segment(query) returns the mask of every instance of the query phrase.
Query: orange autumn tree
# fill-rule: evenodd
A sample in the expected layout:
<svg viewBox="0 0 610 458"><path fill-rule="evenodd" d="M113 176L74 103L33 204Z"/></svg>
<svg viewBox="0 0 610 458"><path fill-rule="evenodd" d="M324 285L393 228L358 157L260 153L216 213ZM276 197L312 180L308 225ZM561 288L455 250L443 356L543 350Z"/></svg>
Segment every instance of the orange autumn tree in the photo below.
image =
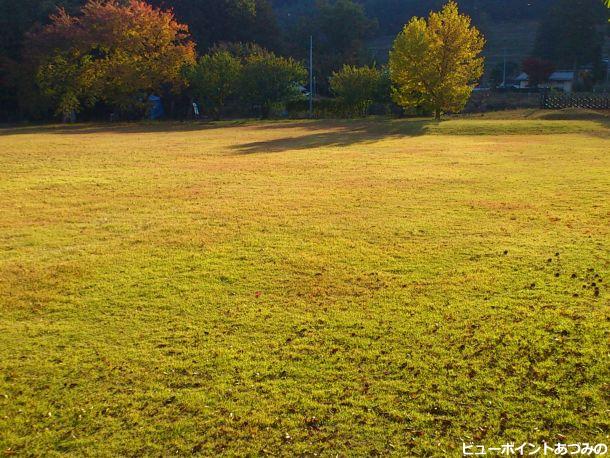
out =
<svg viewBox="0 0 610 458"><path fill-rule="evenodd" d="M140 109L144 106L147 94L163 91L178 92L186 83L182 69L195 62L195 45L190 39L188 27L176 21L172 12L156 9L141 0L129 0L121 3L116 0L89 0L82 8L78 16L71 16L62 8L51 19L51 23L40 31L30 36L30 55L37 65L37 81L43 92L52 98L59 114L65 115L100 101L121 112Z"/></svg>

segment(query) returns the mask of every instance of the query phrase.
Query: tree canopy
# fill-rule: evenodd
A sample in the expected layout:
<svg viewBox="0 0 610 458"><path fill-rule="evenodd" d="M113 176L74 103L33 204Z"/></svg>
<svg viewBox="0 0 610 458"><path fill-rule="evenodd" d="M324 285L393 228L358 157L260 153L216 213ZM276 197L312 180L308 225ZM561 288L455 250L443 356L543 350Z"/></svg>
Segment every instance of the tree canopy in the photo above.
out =
<svg viewBox="0 0 610 458"><path fill-rule="evenodd" d="M457 4L450 0L440 12L430 13L428 20L421 18L413 18L397 36L390 54L390 64L391 79L395 86L394 100L403 107L422 107L433 110L436 118L440 119L441 113L448 111L459 111L465 106L474 85L483 73L483 59L480 55L484 45L484 39L478 30L472 26L469 17L459 13Z"/></svg>
<svg viewBox="0 0 610 458"><path fill-rule="evenodd" d="M528 58L523 61L522 66L524 72L528 75L530 87L537 87L541 83L547 82L550 76L556 68L553 62L547 60L534 58Z"/></svg>
<svg viewBox="0 0 610 458"><path fill-rule="evenodd" d="M245 58L240 87L245 101L255 107L259 107L263 118L268 117L274 104L285 102L298 97L300 93L298 85L305 80L307 72L303 66L291 58L284 58L269 52L251 54Z"/></svg>
<svg viewBox="0 0 610 458"><path fill-rule="evenodd" d="M62 9L54 15L50 24L30 37L29 53L32 60L36 62L38 81L43 91L54 99L60 112L66 114L99 100L119 110L129 110L141 105L143 97L149 92L176 91L186 84L181 69L195 60L195 45L189 38L188 27L177 22L171 12L159 10L140 0L129 0L125 5L113 0L105 2L89 0L75 17Z"/></svg>
<svg viewBox="0 0 610 458"><path fill-rule="evenodd" d="M385 83L386 71L367 66L361 67L346 65L338 72L334 72L330 80L330 86L332 91L337 97L346 115L351 116L366 116L370 106L375 100L380 98L381 93L386 89L389 93L389 88Z"/></svg>
<svg viewBox="0 0 610 458"><path fill-rule="evenodd" d="M217 50L200 58L197 64L188 70L188 76L191 92L198 100L204 104L204 109L212 112L215 119L219 119L223 109L227 101L237 96L239 88L239 83L242 69L242 65L239 58L233 56L229 51L223 50Z"/></svg>

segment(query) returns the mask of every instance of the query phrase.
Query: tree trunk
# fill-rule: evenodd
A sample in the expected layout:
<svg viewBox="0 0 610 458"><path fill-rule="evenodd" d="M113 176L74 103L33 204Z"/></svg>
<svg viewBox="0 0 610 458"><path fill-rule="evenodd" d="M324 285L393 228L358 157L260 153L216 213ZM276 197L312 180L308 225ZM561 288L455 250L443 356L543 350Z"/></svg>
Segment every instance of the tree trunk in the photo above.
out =
<svg viewBox="0 0 610 458"><path fill-rule="evenodd" d="M170 108L170 116L173 120L174 119L175 103L175 99L173 98L171 99Z"/></svg>
<svg viewBox="0 0 610 458"><path fill-rule="evenodd" d="M262 104L261 107L261 115L262 119L268 119L270 115L271 110L271 106L268 104Z"/></svg>
<svg viewBox="0 0 610 458"><path fill-rule="evenodd" d="M440 121L441 119L441 111L440 107L436 107L435 110L435 119L436 121Z"/></svg>

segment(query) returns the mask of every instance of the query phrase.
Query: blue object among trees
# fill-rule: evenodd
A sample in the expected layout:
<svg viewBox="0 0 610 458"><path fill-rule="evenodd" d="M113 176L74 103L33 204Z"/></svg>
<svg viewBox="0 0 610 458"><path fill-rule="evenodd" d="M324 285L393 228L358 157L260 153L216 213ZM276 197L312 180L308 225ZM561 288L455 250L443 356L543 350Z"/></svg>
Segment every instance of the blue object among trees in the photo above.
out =
<svg viewBox="0 0 610 458"><path fill-rule="evenodd" d="M149 112L149 116L151 120L156 120L161 118L165 115L161 99L160 97L153 94L151 94L148 99L150 106Z"/></svg>

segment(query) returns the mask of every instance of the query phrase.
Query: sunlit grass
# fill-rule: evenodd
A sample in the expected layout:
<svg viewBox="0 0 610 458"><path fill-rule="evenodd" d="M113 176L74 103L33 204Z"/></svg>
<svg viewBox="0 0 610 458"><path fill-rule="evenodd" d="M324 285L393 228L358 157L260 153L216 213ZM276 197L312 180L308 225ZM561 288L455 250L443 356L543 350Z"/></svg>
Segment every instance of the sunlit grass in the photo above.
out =
<svg viewBox="0 0 610 458"><path fill-rule="evenodd" d="M508 441L608 442L608 326L610 267L610 133L604 120L456 119L438 124L420 120L233 122L214 124L155 124L0 129L0 449L8 454L33 455L65 454L130 456L187 454L225 455L456 456L463 440L495 446Z"/></svg>

